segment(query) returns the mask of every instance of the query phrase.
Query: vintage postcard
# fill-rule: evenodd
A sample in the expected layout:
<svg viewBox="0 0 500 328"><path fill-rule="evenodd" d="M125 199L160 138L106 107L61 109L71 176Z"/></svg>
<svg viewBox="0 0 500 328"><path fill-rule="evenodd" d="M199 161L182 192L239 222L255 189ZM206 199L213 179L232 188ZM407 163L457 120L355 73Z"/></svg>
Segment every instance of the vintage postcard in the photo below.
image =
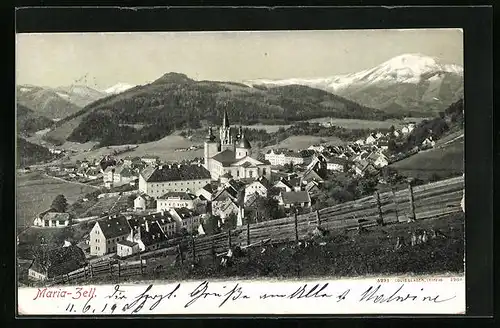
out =
<svg viewBox="0 0 500 328"><path fill-rule="evenodd" d="M77 315L296 314L465 314L464 91L462 29L414 29L410 30L347 30L301 31L90 33L17 33L16 38L16 102L17 136L16 183L18 315Z"/></svg>

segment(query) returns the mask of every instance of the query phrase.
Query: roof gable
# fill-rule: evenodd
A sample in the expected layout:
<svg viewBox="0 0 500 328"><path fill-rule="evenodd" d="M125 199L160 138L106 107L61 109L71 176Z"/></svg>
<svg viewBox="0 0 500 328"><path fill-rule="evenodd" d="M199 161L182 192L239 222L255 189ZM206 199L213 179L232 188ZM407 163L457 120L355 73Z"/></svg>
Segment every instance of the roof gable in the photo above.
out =
<svg viewBox="0 0 500 328"><path fill-rule="evenodd" d="M106 239L113 238L124 235L130 233L131 229L129 224L125 216L120 216L115 217L103 219L97 222L102 232Z"/></svg>

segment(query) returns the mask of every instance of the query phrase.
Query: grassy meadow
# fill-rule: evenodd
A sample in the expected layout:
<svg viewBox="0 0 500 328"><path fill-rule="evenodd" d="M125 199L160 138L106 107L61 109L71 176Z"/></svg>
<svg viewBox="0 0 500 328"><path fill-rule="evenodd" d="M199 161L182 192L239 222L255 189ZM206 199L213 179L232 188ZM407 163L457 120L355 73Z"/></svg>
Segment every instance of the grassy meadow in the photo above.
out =
<svg viewBox="0 0 500 328"><path fill-rule="evenodd" d="M19 174L16 178L16 212L17 220L16 222L19 227L32 225L32 221L37 214L49 208L53 200L57 195L62 194L67 198L68 203L72 203L80 197L87 193L95 190L94 188L76 184L61 181L44 175L40 173L29 173L27 174Z"/></svg>

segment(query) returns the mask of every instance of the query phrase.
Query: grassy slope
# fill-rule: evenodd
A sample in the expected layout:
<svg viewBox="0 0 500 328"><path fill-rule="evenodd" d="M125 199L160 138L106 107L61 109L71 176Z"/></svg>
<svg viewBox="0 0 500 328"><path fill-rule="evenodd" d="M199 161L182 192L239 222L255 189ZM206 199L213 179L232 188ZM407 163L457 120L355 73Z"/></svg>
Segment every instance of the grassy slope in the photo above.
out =
<svg viewBox="0 0 500 328"><path fill-rule="evenodd" d="M464 148L463 139L459 139L441 147L435 148L425 151L420 152L417 154L398 162L389 165L405 176L411 176L417 178L427 178L434 174L441 176L460 175L464 169Z"/></svg>
<svg viewBox="0 0 500 328"><path fill-rule="evenodd" d="M70 204L84 194L96 190L93 188L75 184L67 183L36 173L29 173L31 174L19 175L16 179L16 204L17 226L29 226L36 215L43 211L48 209L55 197L60 194L64 194Z"/></svg>

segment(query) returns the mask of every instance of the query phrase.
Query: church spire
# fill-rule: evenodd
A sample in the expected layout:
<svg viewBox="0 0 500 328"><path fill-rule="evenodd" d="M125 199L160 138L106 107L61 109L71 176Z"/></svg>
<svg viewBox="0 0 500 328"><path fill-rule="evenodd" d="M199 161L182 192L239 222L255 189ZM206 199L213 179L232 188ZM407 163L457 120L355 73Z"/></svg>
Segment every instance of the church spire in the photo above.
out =
<svg viewBox="0 0 500 328"><path fill-rule="evenodd" d="M224 127L228 127L230 126L228 118L227 110L225 108L224 113L222 125Z"/></svg>

